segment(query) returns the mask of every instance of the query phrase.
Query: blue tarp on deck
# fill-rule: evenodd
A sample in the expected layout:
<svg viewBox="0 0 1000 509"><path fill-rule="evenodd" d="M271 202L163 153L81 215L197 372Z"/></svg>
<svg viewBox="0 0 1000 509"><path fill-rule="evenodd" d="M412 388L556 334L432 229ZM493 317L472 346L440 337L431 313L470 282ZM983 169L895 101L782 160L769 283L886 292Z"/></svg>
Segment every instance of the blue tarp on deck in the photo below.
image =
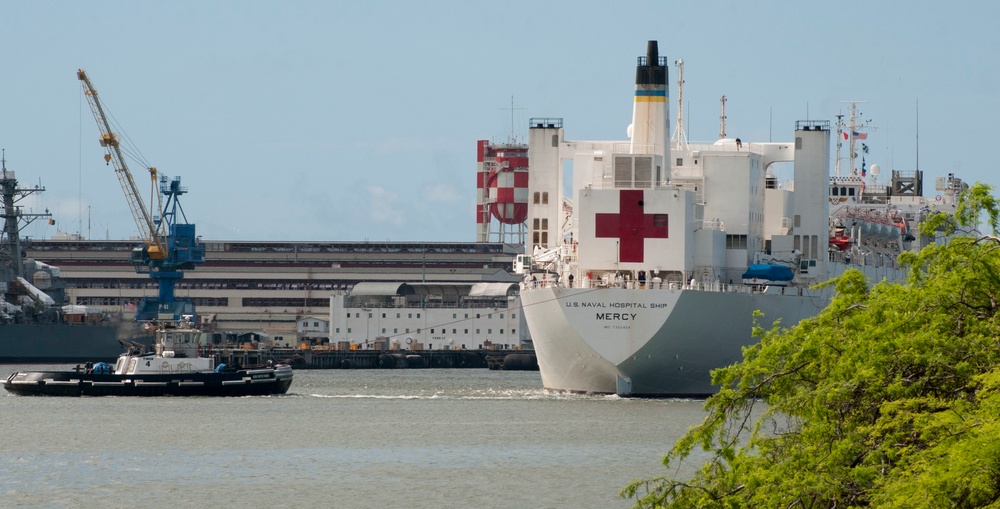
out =
<svg viewBox="0 0 1000 509"><path fill-rule="evenodd" d="M789 281L793 279L794 275L792 271L787 267L779 265L765 264L751 264L742 277L744 279L755 279L775 281Z"/></svg>

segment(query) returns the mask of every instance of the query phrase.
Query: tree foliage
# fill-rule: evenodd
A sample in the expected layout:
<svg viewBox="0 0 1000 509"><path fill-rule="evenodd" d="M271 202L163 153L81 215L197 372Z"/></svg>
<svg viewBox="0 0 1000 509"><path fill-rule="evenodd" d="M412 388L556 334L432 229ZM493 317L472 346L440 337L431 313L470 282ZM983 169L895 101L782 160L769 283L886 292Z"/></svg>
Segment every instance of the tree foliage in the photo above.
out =
<svg viewBox="0 0 1000 509"><path fill-rule="evenodd" d="M823 312L788 329L756 330L761 341L744 349L744 361L712 372L714 381L722 389L706 401L706 419L680 439L662 461L671 468L701 448L710 458L687 480L668 476L633 482L622 491L623 497L636 499L636 507L763 508L905 507L910 508L971 507L1000 507L1000 239L994 236L958 235L947 243L935 244L903 259L911 269L906 284L879 283L871 287L859 271L849 271L832 282L837 294ZM961 197L956 214L938 217L931 228L969 230L983 213L996 234L998 208L989 186L977 184Z"/></svg>

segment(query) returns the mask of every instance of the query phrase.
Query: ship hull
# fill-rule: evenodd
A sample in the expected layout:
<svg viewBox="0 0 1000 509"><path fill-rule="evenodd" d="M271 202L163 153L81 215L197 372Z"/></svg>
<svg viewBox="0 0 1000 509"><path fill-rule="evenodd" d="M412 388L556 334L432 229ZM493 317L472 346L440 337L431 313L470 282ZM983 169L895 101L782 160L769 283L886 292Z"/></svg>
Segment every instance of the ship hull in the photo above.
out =
<svg viewBox="0 0 1000 509"><path fill-rule="evenodd" d="M755 309L764 312L759 325L769 326L776 320L789 327L804 318L816 315L828 302L828 297L807 289L771 287L767 293L751 292L744 286L739 292L674 289L579 288L548 287L527 289L521 292L524 317L531 332L543 385L548 390L649 397L702 397L718 391L711 381L711 370L732 364L742 359L742 348L757 341L752 335Z"/></svg>
<svg viewBox="0 0 1000 509"><path fill-rule="evenodd" d="M75 363L103 361L112 362L124 351L119 338L137 341L148 346L152 344L152 336L141 333L131 324L122 323L93 325L89 324L59 324L28 323L24 324L0 324L0 363Z"/></svg>
<svg viewBox="0 0 1000 509"><path fill-rule="evenodd" d="M30 396L227 396L231 397L286 394L292 382L293 374L289 366L277 366L273 368L257 369L248 369L230 372L201 372L150 374L100 374L75 371L42 371L20 372L10 375L4 385L5 389L14 394Z"/></svg>

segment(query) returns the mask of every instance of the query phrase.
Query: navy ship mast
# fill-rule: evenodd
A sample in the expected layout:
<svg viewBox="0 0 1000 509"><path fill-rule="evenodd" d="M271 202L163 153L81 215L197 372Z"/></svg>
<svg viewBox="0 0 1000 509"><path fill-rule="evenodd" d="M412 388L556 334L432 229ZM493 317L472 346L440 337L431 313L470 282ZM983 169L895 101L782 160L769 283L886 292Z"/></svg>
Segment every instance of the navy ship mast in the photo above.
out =
<svg viewBox="0 0 1000 509"><path fill-rule="evenodd" d="M2 268L3 272L0 276L0 281L10 281L25 276L24 255L20 235L20 230L40 218L49 218L52 225L51 215L47 210L43 213L26 213L16 204L24 198L32 194L45 191L44 187L37 185L33 188L19 188L14 171L6 169L5 150L0 156L0 192L3 204L2 217L4 221L0 253Z"/></svg>

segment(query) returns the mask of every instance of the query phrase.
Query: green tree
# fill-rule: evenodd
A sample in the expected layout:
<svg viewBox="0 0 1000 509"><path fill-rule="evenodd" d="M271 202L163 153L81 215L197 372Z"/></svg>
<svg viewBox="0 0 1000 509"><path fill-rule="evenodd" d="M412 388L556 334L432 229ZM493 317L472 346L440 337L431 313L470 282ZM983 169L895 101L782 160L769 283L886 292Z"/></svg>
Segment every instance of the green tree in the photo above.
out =
<svg viewBox="0 0 1000 509"><path fill-rule="evenodd" d="M1000 260L1000 240L996 235L998 208L990 187L978 183L960 197L956 214L935 216L923 233L963 231L967 233L902 257L911 270L905 284L880 283L871 287L859 271L849 271L832 282L837 293L825 311L790 328L757 329L761 341L744 349L744 361L712 372L720 391L705 401L706 419L680 439L662 461L672 468L701 448L710 458L686 480L667 476L633 482L621 491L623 497L634 498L636 507L698 508L1000 507ZM973 230L981 215L986 215L995 236L980 236Z"/></svg>

